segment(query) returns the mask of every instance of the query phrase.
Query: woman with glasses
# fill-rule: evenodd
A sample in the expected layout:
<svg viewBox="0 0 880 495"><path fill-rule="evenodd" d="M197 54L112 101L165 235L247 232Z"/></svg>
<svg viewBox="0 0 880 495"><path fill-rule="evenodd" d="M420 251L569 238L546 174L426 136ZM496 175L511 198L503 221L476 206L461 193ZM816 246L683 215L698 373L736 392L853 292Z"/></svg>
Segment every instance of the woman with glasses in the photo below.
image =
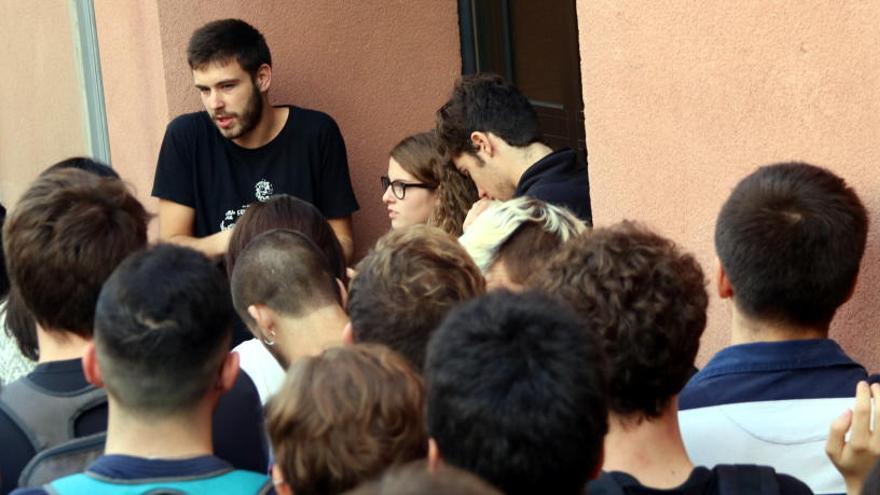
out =
<svg viewBox="0 0 880 495"><path fill-rule="evenodd" d="M415 224L425 223L438 227L456 237L462 235L462 223L470 207L477 199L477 192L473 182L456 170L449 161L437 151L438 142L434 130L407 137L395 146L390 154L387 176L381 176L381 182L384 192L382 199L386 205L392 228L399 228Z"/></svg>

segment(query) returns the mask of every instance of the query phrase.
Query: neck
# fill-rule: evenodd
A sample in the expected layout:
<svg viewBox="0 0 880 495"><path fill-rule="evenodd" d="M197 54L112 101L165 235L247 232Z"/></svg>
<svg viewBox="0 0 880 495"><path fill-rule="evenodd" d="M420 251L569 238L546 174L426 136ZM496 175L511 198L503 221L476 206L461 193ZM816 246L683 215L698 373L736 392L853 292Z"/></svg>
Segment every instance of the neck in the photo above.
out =
<svg viewBox="0 0 880 495"><path fill-rule="evenodd" d="M618 471L627 473L634 477L647 487L662 489L674 488L685 482L690 475L694 467L685 450L679 428L677 412L677 397L674 397L659 418L637 422L630 418L622 417L610 412L609 431L605 438L604 447L605 453L603 471Z"/></svg>
<svg viewBox="0 0 880 495"><path fill-rule="evenodd" d="M342 308L334 304L315 310L300 317L283 317L279 323L279 330L276 345L287 363L281 363L286 369L293 361L306 356L314 356L331 347L341 345L343 330L349 320Z"/></svg>
<svg viewBox="0 0 880 495"><path fill-rule="evenodd" d="M212 454L212 419L213 403L207 397L192 411L161 417L132 414L110 397L107 437L105 454L119 454L146 458L181 459Z"/></svg>
<svg viewBox="0 0 880 495"><path fill-rule="evenodd" d="M519 183L521 178L527 169L554 151L546 144L539 142L535 142L524 147L519 148L509 147L513 156L510 179L516 187Z"/></svg>
<svg viewBox="0 0 880 495"><path fill-rule="evenodd" d="M38 363L82 358L86 347L91 340L69 331L56 329L44 329L41 325L36 325L36 329L39 352L39 356Z"/></svg>
<svg viewBox="0 0 880 495"><path fill-rule="evenodd" d="M233 139L233 142L244 148L253 149L261 147L267 144L275 138L283 128L287 120L289 111L289 107L281 107L277 108L270 105L267 97L263 97L263 107L261 119L253 129L241 137Z"/></svg>
<svg viewBox="0 0 880 495"><path fill-rule="evenodd" d="M763 320L752 318L744 314L734 305L732 317L731 345L762 342L778 342L795 340L818 339L827 338L829 325L812 327L793 325L781 321Z"/></svg>

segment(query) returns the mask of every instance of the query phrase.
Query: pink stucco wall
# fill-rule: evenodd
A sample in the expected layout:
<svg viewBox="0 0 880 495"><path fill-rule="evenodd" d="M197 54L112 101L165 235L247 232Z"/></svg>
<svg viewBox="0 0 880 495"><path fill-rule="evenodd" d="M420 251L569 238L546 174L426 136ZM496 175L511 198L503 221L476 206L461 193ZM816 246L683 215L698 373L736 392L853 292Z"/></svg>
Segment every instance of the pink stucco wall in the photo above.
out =
<svg viewBox="0 0 880 495"><path fill-rule="evenodd" d="M201 108L185 58L185 46L192 31L209 20L239 16L261 30L266 37L273 54L273 81L269 99L276 103L291 103L324 111L336 118L346 140L352 177L362 210L354 216L355 240L359 256L388 228L377 177L386 170L388 150L405 135L432 127L434 110L444 101L460 68L457 4L430 0L372 0L357 2L313 0L268 0L255 3L243 0L219 0L119 2L98 0L96 8L107 97L114 165L124 171L134 167L127 176L139 190L149 194L158 146L167 121L177 114ZM141 129L143 136L123 131L140 118L151 119L149 126ZM115 43L138 43L133 52L149 60L132 60L131 50ZM132 77L142 101L133 103L124 96L132 92ZM124 155L130 164L121 163Z"/></svg>
<svg viewBox="0 0 880 495"><path fill-rule="evenodd" d="M845 177L857 189L872 217L867 251L854 298L842 308L830 332L846 350L874 371L880 368L880 309L875 299L880 287L878 236L880 213L880 57L876 54L880 41L880 5L871 2L765 1L710 2L658 0L648 8L639 0L577 0L590 177L594 216L599 226L627 218L642 220L697 254L711 280L710 320L699 358L701 365L728 341L730 315L728 302L719 300L714 290L716 264L712 241L715 215L736 182L759 165L797 159L826 167Z"/></svg>

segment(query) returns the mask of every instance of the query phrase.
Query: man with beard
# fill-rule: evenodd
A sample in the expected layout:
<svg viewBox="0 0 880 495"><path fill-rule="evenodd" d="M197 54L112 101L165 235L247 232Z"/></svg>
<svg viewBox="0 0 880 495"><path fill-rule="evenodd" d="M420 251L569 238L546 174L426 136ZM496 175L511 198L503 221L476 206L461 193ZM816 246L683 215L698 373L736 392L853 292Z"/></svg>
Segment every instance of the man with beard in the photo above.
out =
<svg viewBox="0 0 880 495"><path fill-rule="evenodd" d="M268 200L273 194L288 193L314 204L328 219L349 260L352 253L351 215L358 207L350 180L345 147L339 128L331 117L321 112L293 106L272 106L267 97L272 78L271 54L262 34L244 21L235 18L210 22L193 32L187 50L188 62L206 111L180 115L168 125L159 156L152 194L160 200L160 239L195 248L216 259L225 253L231 232L238 218L251 202Z"/></svg>

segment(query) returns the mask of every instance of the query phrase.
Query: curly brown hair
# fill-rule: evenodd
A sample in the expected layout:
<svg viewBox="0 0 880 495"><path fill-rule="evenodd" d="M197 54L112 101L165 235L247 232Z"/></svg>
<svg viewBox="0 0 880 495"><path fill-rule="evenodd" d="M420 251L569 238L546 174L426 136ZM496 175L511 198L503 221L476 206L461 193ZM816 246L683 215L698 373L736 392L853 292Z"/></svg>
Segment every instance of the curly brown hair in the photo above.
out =
<svg viewBox="0 0 880 495"><path fill-rule="evenodd" d="M477 190L473 182L454 167L449 158L438 151L439 142L435 131L429 131L410 136L402 140L391 150L390 155L404 170L426 185L436 188L438 202L427 222L430 225L435 226L456 237L462 235L462 225L468 211L472 205L478 198Z"/></svg>
<svg viewBox="0 0 880 495"><path fill-rule="evenodd" d="M381 345L355 345L328 349L318 356L303 358L293 364L281 389L266 405L267 430L285 481L297 495L340 493L380 473L390 466L406 463L424 457L428 448L423 409L425 391L422 381L401 356Z"/></svg>
<svg viewBox="0 0 880 495"><path fill-rule="evenodd" d="M690 375L705 325L708 299L703 271L694 257L681 251L673 242L636 223L624 222L611 227L597 229L569 241L534 280L536 286L566 301L585 321L587 329L598 333L603 339L609 363L610 388L609 409L619 415L638 419L659 417L671 399L680 392Z"/></svg>
<svg viewBox="0 0 880 495"><path fill-rule="evenodd" d="M436 228L424 225L413 225L399 229L394 229L380 239L374 248L358 265L349 289L348 311L355 341L379 343L387 345L407 358L416 369L421 370L424 362L427 343L431 335L452 308L485 292L485 281L479 269L456 239Z"/></svg>

